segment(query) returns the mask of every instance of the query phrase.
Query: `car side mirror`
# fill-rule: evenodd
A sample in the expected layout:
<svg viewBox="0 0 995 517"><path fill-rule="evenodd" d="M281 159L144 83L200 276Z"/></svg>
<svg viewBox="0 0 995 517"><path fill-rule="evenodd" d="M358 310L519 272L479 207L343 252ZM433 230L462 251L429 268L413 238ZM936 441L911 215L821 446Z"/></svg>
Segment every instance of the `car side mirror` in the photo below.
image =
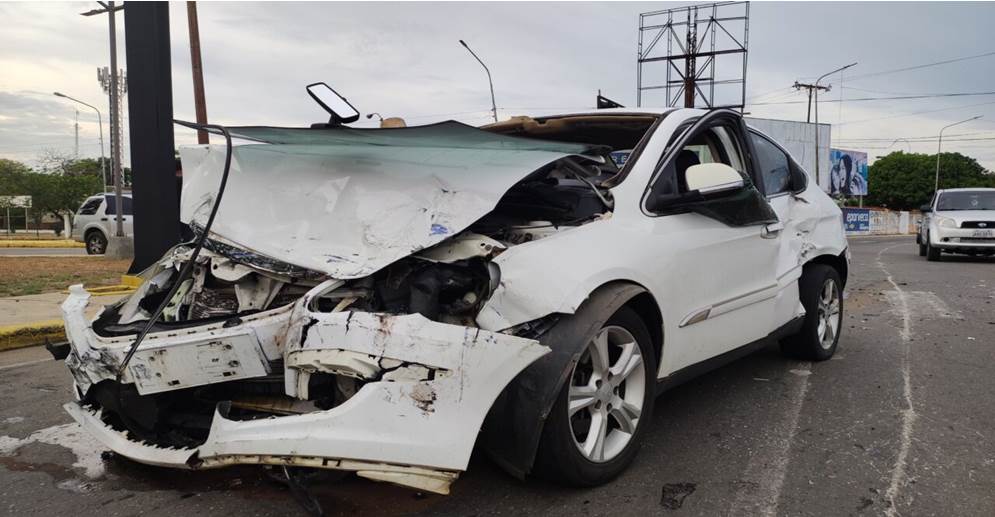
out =
<svg viewBox="0 0 995 517"><path fill-rule="evenodd" d="M325 83L319 82L307 85L306 89L309 94L330 116L329 122L325 125L330 126L334 126L353 122L359 119L360 113L343 97Z"/></svg>
<svg viewBox="0 0 995 517"><path fill-rule="evenodd" d="M688 168L684 174L689 191L695 191L705 196L718 193L733 191L743 188L745 183L740 173L728 165L720 163L697 164Z"/></svg>
<svg viewBox="0 0 995 517"><path fill-rule="evenodd" d="M931 206L929 205L923 205L920 207L920 211L924 213L931 212L932 210Z"/></svg>
<svg viewBox="0 0 995 517"><path fill-rule="evenodd" d="M652 211L660 211L677 206L686 205L704 201L713 196L742 189L745 185L743 177L734 169L727 165L719 163L710 163L690 166L685 172L685 178L688 188L687 192L650 195L647 204L647 208Z"/></svg>

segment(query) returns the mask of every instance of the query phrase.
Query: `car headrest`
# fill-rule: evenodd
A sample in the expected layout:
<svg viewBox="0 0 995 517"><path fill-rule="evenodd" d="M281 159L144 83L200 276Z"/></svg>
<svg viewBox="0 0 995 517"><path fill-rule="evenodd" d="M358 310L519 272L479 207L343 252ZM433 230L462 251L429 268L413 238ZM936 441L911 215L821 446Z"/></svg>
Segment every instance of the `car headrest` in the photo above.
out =
<svg viewBox="0 0 995 517"><path fill-rule="evenodd" d="M676 167L678 171L682 173L692 166L700 164L700 160L696 152L684 148L678 155L676 159Z"/></svg>

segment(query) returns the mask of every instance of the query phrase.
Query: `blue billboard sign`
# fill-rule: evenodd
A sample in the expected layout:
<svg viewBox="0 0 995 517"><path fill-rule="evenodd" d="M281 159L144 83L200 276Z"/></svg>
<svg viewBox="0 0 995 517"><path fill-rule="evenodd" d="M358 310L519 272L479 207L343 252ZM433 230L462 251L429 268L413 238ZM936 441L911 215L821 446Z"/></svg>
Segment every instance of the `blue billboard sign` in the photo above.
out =
<svg viewBox="0 0 995 517"><path fill-rule="evenodd" d="M870 210L861 208L843 208L845 231L848 232L866 232L870 231Z"/></svg>

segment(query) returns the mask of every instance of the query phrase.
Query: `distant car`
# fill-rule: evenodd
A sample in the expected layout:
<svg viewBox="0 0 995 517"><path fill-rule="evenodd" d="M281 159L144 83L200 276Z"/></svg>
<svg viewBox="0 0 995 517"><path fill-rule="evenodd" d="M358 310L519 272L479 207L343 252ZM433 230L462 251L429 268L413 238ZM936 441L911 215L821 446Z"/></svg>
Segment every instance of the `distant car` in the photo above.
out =
<svg viewBox="0 0 995 517"><path fill-rule="evenodd" d="M71 236L73 240L85 243L87 255L103 254L107 249L108 236L115 234L115 221L116 209L115 196L111 194L99 194L87 198L76 213L72 223ZM131 194L122 194L123 210L123 228L125 236L133 237L133 222L132 199Z"/></svg>
<svg viewBox="0 0 995 517"><path fill-rule="evenodd" d="M930 203L922 207L923 217L917 236L920 256L926 256L929 261L940 260L941 252L989 256L995 254L995 188L959 188L938 190Z"/></svg>

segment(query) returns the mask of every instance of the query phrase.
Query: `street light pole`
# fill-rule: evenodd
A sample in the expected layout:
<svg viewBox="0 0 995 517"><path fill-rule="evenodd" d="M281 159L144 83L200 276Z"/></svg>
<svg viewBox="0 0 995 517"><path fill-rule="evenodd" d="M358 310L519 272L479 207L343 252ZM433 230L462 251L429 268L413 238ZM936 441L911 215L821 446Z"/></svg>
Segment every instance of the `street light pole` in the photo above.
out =
<svg viewBox="0 0 995 517"><path fill-rule="evenodd" d="M106 169L106 160L104 152L104 145L102 129L102 117L99 109L89 104L59 92L53 92L55 96L67 99L93 109L97 114L98 118L99 138L101 153L102 192L106 191L107 180Z"/></svg>
<svg viewBox="0 0 995 517"><path fill-rule="evenodd" d="M111 132L113 137L111 141L112 171L115 193L115 218L116 224L115 237L124 237L123 224L123 203L121 183L121 147L120 136L124 133L118 125L121 119L118 112L119 104L119 82L116 49L116 33L115 12L124 8L123 4L116 7L114 1L107 2L97 1L104 9L93 10L81 14L85 16L107 13L109 17L110 74L110 106Z"/></svg>
<svg viewBox="0 0 995 517"><path fill-rule="evenodd" d="M498 122L498 118L494 93L493 85L490 72L488 68L484 63L467 44L462 38L459 43L466 48L483 67L488 77L492 102L492 112L495 123Z"/></svg>
<svg viewBox="0 0 995 517"><path fill-rule="evenodd" d="M982 118L983 116L979 115L942 127L939 133L937 157L936 162L935 182L934 191L938 190L939 175L940 169L940 156L942 145L942 135L944 130L957 125Z"/></svg>
<svg viewBox="0 0 995 517"><path fill-rule="evenodd" d="M857 61L822 75L816 81L814 86L815 104L815 162L816 172L815 170L816 184L820 185L820 171L819 148L819 126L818 103L819 84L821 80L828 76L844 70L856 65Z"/></svg>

